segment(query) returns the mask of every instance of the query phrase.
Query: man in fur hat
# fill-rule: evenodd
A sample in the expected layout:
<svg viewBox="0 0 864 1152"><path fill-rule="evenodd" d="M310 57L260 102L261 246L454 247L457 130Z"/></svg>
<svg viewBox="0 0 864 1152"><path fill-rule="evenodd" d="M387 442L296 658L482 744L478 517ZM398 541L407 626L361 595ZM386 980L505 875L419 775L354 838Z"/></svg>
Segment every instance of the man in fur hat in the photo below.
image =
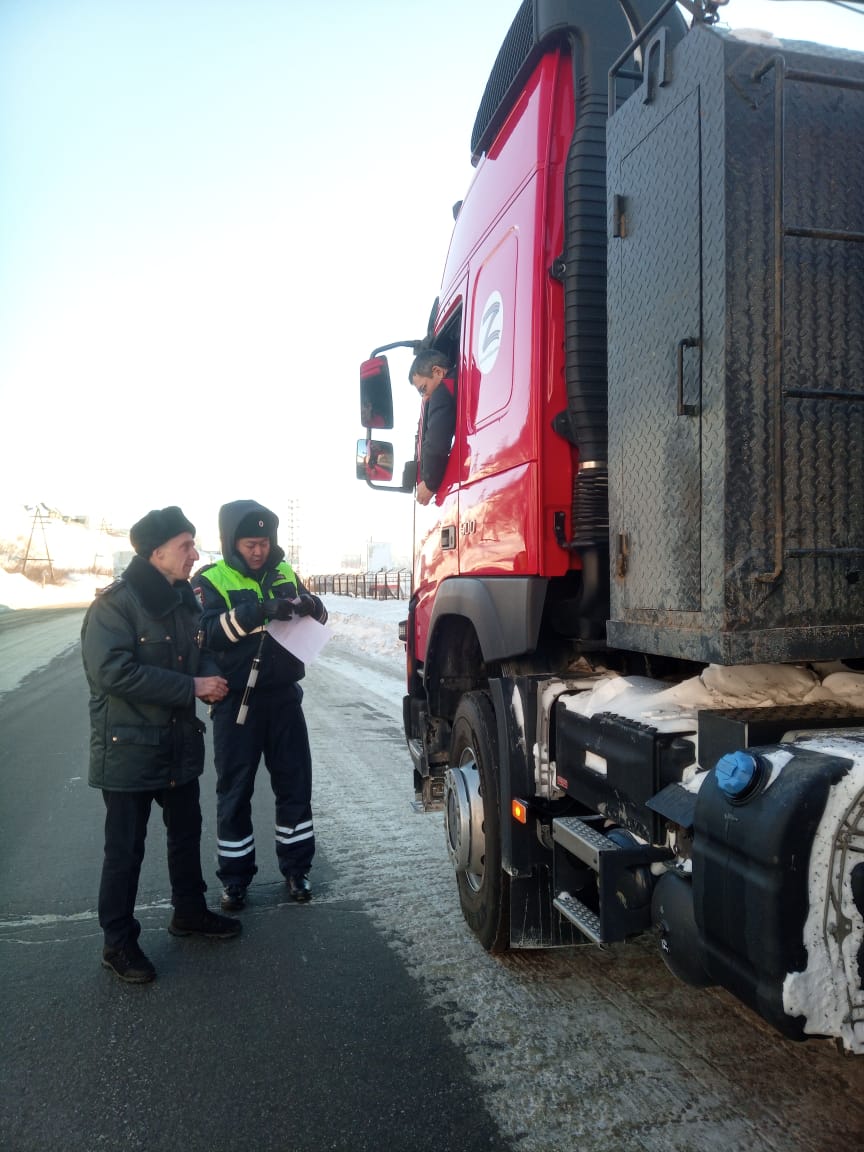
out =
<svg viewBox="0 0 864 1152"><path fill-rule="evenodd" d="M213 702L225 696L229 686L220 675L198 675L197 633L200 609L187 578L199 556L194 544L195 527L176 506L151 511L131 528L130 539L136 554L121 577L99 593L86 613L81 632L82 658L90 690L91 734L89 784L102 790L106 810L104 856L99 895L99 921L104 933L103 964L124 981L141 984L155 979L155 969L138 944L141 927L133 914L152 801L160 805L167 832L167 855L174 913L167 930L176 936L197 935L226 940L241 931L241 922L208 910L200 861L201 817L198 785L204 762L203 724L195 715L195 698Z"/></svg>
<svg viewBox="0 0 864 1152"><path fill-rule="evenodd" d="M257 769L263 754L275 797L275 845L277 860L291 898L302 903L311 899L309 874L315 847L311 802L311 756L299 682L305 674L305 665L265 631L268 620L310 616L323 624L328 614L320 598L309 593L277 544L278 518L271 510L252 500L238 500L222 506L218 515L223 559L199 570L192 583L204 611L200 622L205 644L228 683L229 691L212 709L217 787L218 875L223 884L222 908L230 912L244 907L248 887L257 870L251 803ZM240 709L255 661L256 679L245 710Z"/></svg>

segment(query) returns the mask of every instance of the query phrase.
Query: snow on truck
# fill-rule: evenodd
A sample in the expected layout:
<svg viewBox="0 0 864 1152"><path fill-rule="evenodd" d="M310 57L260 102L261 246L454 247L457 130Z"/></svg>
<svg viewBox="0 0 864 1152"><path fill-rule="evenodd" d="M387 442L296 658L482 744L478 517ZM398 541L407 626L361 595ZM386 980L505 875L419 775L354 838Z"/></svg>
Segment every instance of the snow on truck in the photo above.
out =
<svg viewBox="0 0 864 1152"><path fill-rule="evenodd" d="M393 461L392 445L372 438L394 425L387 350L401 346L445 350L453 367L458 422L444 480L428 508L416 505L413 585L404 632L408 659L404 722L419 805L442 809L464 917L487 950L615 942L653 931L669 969L691 985L725 987L788 1037L832 1036L851 1052L864 1053L864 325L864 55L798 42L756 42L718 30L716 3L688 2L689 30L678 6L635 0L524 0L487 83L473 133L474 178L458 210L442 284L425 338L381 346L362 367L359 475L375 487L369 459ZM412 491L417 464L390 490Z"/></svg>

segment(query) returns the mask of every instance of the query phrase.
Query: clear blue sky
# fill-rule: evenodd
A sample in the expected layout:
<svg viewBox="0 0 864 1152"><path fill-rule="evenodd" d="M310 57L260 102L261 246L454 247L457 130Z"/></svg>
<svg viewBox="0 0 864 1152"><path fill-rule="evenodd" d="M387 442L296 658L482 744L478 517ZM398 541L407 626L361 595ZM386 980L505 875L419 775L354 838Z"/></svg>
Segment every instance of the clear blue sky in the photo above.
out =
<svg viewBox="0 0 864 1152"><path fill-rule="evenodd" d="M519 0L14 0L0 4L0 395L3 428L0 503L42 500L70 514L84 512L126 524L151 507L178 502L197 523L204 545L215 543L215 510L226 500L251 496L278 509L289 496L299 497L309 568L333 567L343 552L370 539L409 539L411 499L372 493L354 479L353 445L359 435L357 365L375 344L422 335L439 284L452 223L451 209L470 181L469 137L483 86ZM729 23L864 47L864 19L825 4L732 0L726 11ZM396 380L397 418L409 434L416 418L416 398L405 381Z"/></svg>

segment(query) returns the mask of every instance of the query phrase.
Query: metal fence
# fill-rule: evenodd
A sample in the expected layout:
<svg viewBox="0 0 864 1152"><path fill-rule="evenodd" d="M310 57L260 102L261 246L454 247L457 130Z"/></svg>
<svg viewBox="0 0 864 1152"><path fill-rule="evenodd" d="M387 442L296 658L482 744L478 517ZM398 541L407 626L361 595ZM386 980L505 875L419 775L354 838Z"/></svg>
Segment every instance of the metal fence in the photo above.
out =
<svg viewBox="0 0 864 1152"><path fill-rule="evenodd" d="M319 595L339 595L365 599L388 600L408 600L411 594L411 570L403 570L383 571L352 574L345 573L304 577L304 583L311 591Z"/></svg>

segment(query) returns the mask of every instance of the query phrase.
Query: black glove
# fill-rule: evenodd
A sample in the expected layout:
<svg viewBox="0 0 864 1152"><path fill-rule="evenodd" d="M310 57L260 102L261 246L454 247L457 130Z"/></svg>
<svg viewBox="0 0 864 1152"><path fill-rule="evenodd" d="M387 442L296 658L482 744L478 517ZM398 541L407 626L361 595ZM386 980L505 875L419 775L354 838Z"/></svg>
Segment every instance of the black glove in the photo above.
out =
<svg viewBox="0 0 864 1152"><path fill-rule="evenodd" d="M296 599L292 603L294 615L298 617L302 617L311 615L317 618L318 612L318 606L315 599L311 594L304 592Z"/></svg>
<svg viewBox="0 0 864 1152"><path fill-rule="evenodd" d="M277 598L264 599L263 608L265 617L271 620L287 620L292 618L296 613L296 606L290 600Z"/></svg>

